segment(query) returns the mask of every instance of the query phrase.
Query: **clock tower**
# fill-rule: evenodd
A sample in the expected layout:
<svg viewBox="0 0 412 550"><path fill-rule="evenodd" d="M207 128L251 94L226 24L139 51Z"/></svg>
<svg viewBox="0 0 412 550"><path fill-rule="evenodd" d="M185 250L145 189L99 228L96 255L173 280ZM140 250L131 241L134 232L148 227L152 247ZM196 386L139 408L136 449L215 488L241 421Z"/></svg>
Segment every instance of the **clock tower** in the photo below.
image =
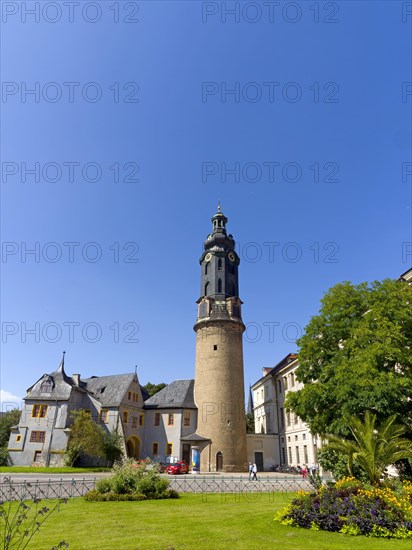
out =
<svg viewBox="0 0 412 550"><path fill-rule="evenodd" d="M219 204L218 211L212 218L212 231L204 243L204 252L200 258L201 272L201 285L197 321L194 327L196 334L196 366L194 396L198 411L198 420L197 433L203 440L200 451L200 471L217 471L232 472L247 471L244 384L242 335L245 329L241 315L242 302L239 297L238 270L240 260L235 250L235 242L231 234L227 235L226 226L228 219L223 215Z"/></svg>

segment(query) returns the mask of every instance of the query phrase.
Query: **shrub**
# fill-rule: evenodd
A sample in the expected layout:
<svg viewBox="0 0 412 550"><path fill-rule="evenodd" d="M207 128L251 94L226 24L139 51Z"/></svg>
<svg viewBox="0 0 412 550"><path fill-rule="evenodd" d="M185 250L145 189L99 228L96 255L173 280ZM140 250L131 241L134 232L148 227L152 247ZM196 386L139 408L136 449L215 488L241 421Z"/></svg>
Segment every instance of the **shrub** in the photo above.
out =
<svg viewBox="0 0 412 550"><path fill-rule="evenodd" d="M110 479L108 478L104 478L99 480L96 484L96 491L99 493L106 493L111 491L112 487L112 483Z"/></svg>
<svg viewBox="0 0 412 550"><path fill-rule="evenodd" d="M86 501L106 502L111 501L138 501L147 500L146 496L140 493L122 494L118 494L111 492L104 493L100 493L96 490L91 490L93 491L88 492L84 497Z"/></svg>
<svg viewBox="0 0 412 550"><path fill-rule="evenodd" d="M113 476L97 481L95 490L91 491L85 495L85 499L89 501L124 500L138 500L153 499L178 498L179 494L175 491L168 489L170 482L159 475L158 471L158 467L149 460L137 462L128 459L116 464L113 469L114 471Z"/></svg>
<svg viewBox="0 0 412 550"><path fill-rule="evenodd" d="M338 531L345 534L356 535L365 535L389 538L412 538L412 484L408 482L400 483L392 482L392 487L387 484L376 486L361 483L353 478L344 478L340 481L323 487L312 493L300 492L298 498L294 499L289 507L277 514L275 519L284 524L298 526L309 529L319 529L327 531Z"/></svg>

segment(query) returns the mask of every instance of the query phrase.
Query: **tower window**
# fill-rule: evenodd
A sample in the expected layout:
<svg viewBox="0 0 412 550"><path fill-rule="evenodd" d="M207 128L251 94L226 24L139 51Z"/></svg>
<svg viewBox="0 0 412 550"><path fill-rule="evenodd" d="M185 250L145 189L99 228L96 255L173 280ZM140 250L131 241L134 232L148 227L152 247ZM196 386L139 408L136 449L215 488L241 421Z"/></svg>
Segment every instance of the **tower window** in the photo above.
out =
<svg viewBox="0 0 412 550"><path fill-rule="evenodd" d="M221 279L218 279L218 293L221 293L222 291L222 283Z"/></svg>
<svg viewBox="0 0 412 550"><path fill-rule="evenodd" d="M204 294L206 296L208 295L208 291L209 283L208 281L205 285Z"/></svg>
<svg viewBox="0 0 412 550"><path fill-rule="evenodd" d="M218 260L218 270L222 270L222 260L220 257Z"/></svg>
<svg viewBox="0 0 412 550"><path fill-rule="evenodd" d="M208 271L208 267L209 263L208 261L205 265L205 275L207 275Z"/></svg>
<svg viewBox="0 0 412 550"><path fill-rule="evenodd" d="M214 345L213 347L214 351L217 351L217 345Z"/></svg>

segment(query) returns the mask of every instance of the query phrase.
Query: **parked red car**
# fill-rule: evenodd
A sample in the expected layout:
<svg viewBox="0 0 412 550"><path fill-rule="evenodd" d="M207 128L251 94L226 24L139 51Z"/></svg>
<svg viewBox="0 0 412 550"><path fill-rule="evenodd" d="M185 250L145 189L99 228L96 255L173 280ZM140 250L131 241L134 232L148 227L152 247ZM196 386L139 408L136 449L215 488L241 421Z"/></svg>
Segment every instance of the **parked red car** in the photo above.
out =
<svg viewBox="0 0 412 550"><path fill-rule="evenodd" d="M175 475L180 474L186 474L189 472L189 468L187 464L184 462L177 462L169 465L165 470L167 474Z"/></svg>

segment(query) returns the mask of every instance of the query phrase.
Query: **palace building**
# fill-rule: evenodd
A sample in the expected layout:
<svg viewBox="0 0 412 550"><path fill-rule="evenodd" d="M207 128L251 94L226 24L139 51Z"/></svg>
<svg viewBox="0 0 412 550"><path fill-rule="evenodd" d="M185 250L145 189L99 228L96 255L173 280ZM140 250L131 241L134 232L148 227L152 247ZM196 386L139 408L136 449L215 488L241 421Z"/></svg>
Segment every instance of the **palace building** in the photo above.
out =
<svg viewBox="0 0 412 550"><path fill-rule="evenodd" d="M64 354L58 369L43 376L28 389L19 424L12 429L8 449L11 463L17 465L58 465L62 463L70 434L71 411L84 408L108 432L115 431L122 436L124 455L136 458L148 457L165 462L184 460L200 471L243 471L247 463L242 334L245 329L241 316L241 302L239 295L238 268L240 261L235 251L235 240L226 231L227 219L219 207L212 219L212 230L204 244L204 251L200 259L201 283L197 320L194 329L196 333L196 365L195 380L176 380L150 398L139 384L137 373L107 376L94 376L84 379L78 374L66 375ZM83 464L100 463L96 458L82 457Z"/></svg>

